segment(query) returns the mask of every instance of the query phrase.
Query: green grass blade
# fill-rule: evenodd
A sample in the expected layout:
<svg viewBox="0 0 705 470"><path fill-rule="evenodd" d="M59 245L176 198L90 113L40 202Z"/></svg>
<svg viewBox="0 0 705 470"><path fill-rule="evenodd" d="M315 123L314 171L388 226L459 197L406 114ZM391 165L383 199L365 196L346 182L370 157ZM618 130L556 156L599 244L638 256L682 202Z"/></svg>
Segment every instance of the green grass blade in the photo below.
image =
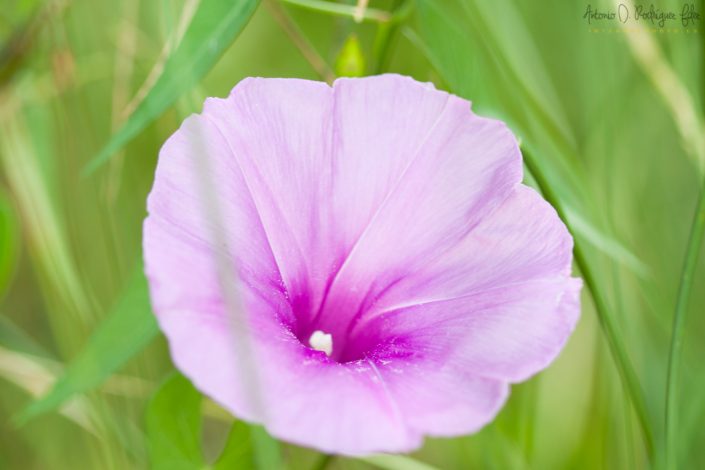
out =
<svg viewBox="0 0 705 470"><path fill-rule="evenodd" d="M256 464L255 457L253 451L253 440L250 427L245 423L241 421L235 421L232 426L224 449L218 459L213 465L213 470L248 470L254 468Z"/></svg>
<svg viewBox="0 0 705 470"><path fill-rule="evenodd" d="M39 344L4 315L0 314L0 346L8 349L14 351L42 358L50 358L50 354Z"/></svg>
<svg viewBox="0 0 705 470"><path fill-rule="evenodd" d="M664 55L658 42L652 35L645 26L637 23L639 30L638 34L626 34L625 38L635 62L640 66L667 107L680 134L687 154L701 175L705 172L705 126L702 119L696 108L696 101Z"/></svg>
<svg viewBox="0 0 705 470"><path fill-rule="evenodd" d="M644 393L626 349L617 331L617 326L596 281L596 277L586 257L580 240L575 238L574 253L575 262L581 273L586 286L593 300L600 324L616 366L624 388L629 396L643 433L645 445L649 456L654 457L654 442L653 433L646 409ZM550 203L567 226L574 233L567 216L564 204L555 192L536 163L533 155L522 147L525 165L531 173L544 197Z"/></svg>
<svg viewBox="0 0 705 470"><path fill-rule="evenodd" d="M700 250L705 232L705 184L704 182L694 216L687 246L683 268L681 275L674 316L668 365L666 389L665 424L666 446L666 466L670 469L678 468L678 448L680 444L678 434L679 389L678 385L679 373L682 367L681 362L686 312L692 289Z"/></svg>
<svg viewBox="0 0 705 470"><path fill-rule="evenodd" d="M272 469L277 470L285 468L285 466L278 441L268 434L266 430L261 426L257 425L251 425L250 429L257 468L264 470Z"/></svg>
<svg viewBox="0 0 705 470"><path fill-rule="evenodd" d="M166 62L163 71L143 100L121 128L115 133L104 147L85 169L86 173L91 173L107 161L117 151L137 135L149 124L158 117L184 93L198 83L215 64L217 60L243 29L259 4L258 0L236 0L232 1L210 0L202 0L199 5L182 39Z"/></svg>
<svg viewBox="0 0 705 470"><path fill-rule="evenodd" d="M0 191L0 298L3 296L9 286L15 271L19 257L20 247L20 232L19 221L13 206L5 193Z"/></svg>
<svg viewBox="0 0 705 470"><path fill-rule="evenodd" d="M542 121L542 125L562 146L564 151L575 148L575 142L568 125L565 113L551 83L551 77L547 72L543 58L515 3L510 0L496 0L490 3L482 0L462 1L462 6L480 34L485 38L486 47L513 84L519 87L525 104L531 106L531 114ZM501 21L497 21L496 12L502 11Z"/></svg>
<svg viewBox="0 0 705 470"><path fill-rule="evenodd" d="M486 111L500 112L503 119L521 128L521 134L528 137L534 133L533 128L541 129L541 137L549 140L560 151L558 155L566 166L574 166L577 160L574 139L566 125L565 113L550 84L550 79L531 36L522 23L519 14L511 3L502 0L502 7L486 2L475 2L468 0L455 0L442 4L429 0L415 0L418 13L418 31L431 55L430 60L454 92L471 100ZM503 13L501 21L493 18L489 8L496 8ZM504 29L511 27L511 34Z"/></svg>
<svg viewBox="0 0 705 470"><path fill-rule="evenodd" d="M60 377L47 395L32 403L19 414L17 421L22 423L37 416L54 410L74 394L86 392L100 385L131 358L144 349L158 333L158 326L150 306L146 280L140 268L107 318L94 332L81 352L68 366L64 374Z"/></svg>
<svg viewBox="0 0 705 470"><path fill-rule="evenodd" d="M87 292L83 284L66 235L65 226L58 210L56 201L49 189L50 185L41 168L41 153L26 130L24 116L18 109L8 106L6 114L0 113L0 162L11 193L16 202L20 218L23 223L25 242L36 263L36 269L40 276L46 279L47 286L58 302L58 306L69 319L63 318L63 324L56 323L52 325L56 330L63 332L62 328L82 326L88 323L92 311Z"/></svg>
<svg viewBox="0 0 705 470"><path fill-rule="evenodd" d="M623 244L606 233L569 206L565 206L565 215L575 233L583 238L595 248L629 269L640 277L645 279L650 277L652 273L648 265L646 264Z"/></svg>
<svg viewBox="0 0 705 470"><path fill-rule="evenodd" d="M150 452L151 468L169 470L173 469L182 470L210 468L214 470L243 470L247 469L278 470L285 468L282 460L278 442L267 434L261 426L248 424L240 421L234 421L223 450L217 460L209 468L206 464L201 446L202 421L201 410L202 396L195 388L190 381L180 374L174 372L155 393L148 407L147 414L147 439Z"/></svg>
<svg viewBox="0 0 705 470"><path fill-rule="evenodd" d="M150 402L147 411L146 424L147 438L152 470L188 470L205 468L205 464L200 444L201 438L201 415L200 408L203 397L188 380L181 375L175 373L170 376L157 391Z"/></svg>

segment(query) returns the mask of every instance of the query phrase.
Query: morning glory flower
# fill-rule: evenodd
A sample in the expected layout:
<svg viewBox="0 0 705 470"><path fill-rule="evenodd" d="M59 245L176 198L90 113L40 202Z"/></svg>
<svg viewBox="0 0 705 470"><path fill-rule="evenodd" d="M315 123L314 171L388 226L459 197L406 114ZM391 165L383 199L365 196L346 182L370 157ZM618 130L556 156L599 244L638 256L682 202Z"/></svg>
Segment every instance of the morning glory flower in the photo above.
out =
<svg viewBox="0 0 705 470"><path fill-rule="evenodd" d="M522 159L515 138L503 123L474 115L467 101L406 77L385 75L366 78L337 80L334 85L295 79L245 79L224 99L207 99L202 113L188 118L162 147L144 226L144 255L154 311L167 338L174 363L201 391L243 420L263 424L274 437L327 452L358 455L376 452L404 452L419 448L425 436L456 436L474 432L492 420L506 401L511 383L523 381L547 366L559 353L578 321L580 281L571 277L572 238L552 207L522 183Z"/></svg>

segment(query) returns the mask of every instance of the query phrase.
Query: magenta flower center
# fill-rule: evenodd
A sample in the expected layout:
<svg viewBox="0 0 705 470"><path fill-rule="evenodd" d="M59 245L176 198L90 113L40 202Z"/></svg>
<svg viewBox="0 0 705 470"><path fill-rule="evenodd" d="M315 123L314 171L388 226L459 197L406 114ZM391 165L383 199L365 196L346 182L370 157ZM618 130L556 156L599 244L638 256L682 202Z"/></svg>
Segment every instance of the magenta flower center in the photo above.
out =
<svg viewBox="0 0 705 470"><path fill-rule="evenodd" d="M313 308L307 305L308 295L303 298L293 301L291 306L295 316L294 324L288 326L303 345L312 349L313 355L324 351L326 338L320 343L321 335L329 335L331 344L330 359L339 363L347 363L364 360L375 360L383 357L388 358L392 356L397 357L409 354L403 352L400 346L403 342L401 338L388 338L377 328L372 327L369 317L375 314L371 305L366 305L365 299L359 299L353 296L346 302L342 301L335 301L335 307L329 306L330 298L320 304L318 308Z"/></svg>

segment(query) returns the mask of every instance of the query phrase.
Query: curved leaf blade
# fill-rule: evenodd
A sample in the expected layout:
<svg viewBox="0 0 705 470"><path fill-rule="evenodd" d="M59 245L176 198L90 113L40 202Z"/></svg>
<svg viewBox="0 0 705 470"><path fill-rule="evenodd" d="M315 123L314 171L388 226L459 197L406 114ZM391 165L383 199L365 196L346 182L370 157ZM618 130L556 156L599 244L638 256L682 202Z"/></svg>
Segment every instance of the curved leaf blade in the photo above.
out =
<svg viewBox="0 0 705 470"><path fill-rule="evenodd" d="M114 134L106 145L87 166L84 171L90 174L109 160L112 155L140 133L148 125L157 118L182 94L198 83L215 64L225 50L238 36L256 9L259 0L238 0L232 1L210 0L202 0L199 5L181 41L166 62L163 71L143 100L120 129Z"/></svg>
<svg viewBox="0 0 705 470"><path fill-rule="evenodd" d="M97 387L135 355L144 349L159 332L156 320L151 310L146 279L141 269L139 269L106 320L96 329L79 355L69 364L64 373L57 381L47 395L32 403L17 416L17 422L23 423L33 418L56 409L73 395L89 391Z"/></svg>
<svg viewBox="0 0 705 470"><path fill-rule="evenodd" d="M251 433L251 427L241 421L235 421L230 431L225 447L217 461L213 465L213 470L246 470L256 468L256 461L253 449L253 439Z"/></svg>
<svg viewBox="0 0 705 470"><path fill-rule="evenodd" d="M0 193L0 296L4 295L12 280L19 257L20 248L19 225L19 221L13 206L5 193Z"/></svg>
<svg viewBox="0 0 705 470"><path fill-rule="evenodd" d="M13 351L41 358L50 358L50 354L39 344L24 331L15 324L5 314L0 314L0 348L6 348Z"/></svg>
<svg viewBox="0 0 705 470"><path fill-rule="evenodd" d="M205 463L200 444L202 423L200 408L202 400L202 396L186 378L179 374L175 373L168 378L157 391L148 406L146 421L147 436L152 469L187 470L205 468Z"/></svg>

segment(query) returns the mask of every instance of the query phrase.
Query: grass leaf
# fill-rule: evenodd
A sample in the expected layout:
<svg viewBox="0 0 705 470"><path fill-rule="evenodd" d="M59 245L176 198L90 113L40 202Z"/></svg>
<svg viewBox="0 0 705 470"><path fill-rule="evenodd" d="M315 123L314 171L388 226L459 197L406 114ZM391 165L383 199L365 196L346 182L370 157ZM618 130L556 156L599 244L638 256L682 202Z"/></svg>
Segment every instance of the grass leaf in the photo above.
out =
<svg viewBox="0 0 705 470"><path fill-rule="evenodd" d="M416 0L418 32L426 47L429 59L455 93L472 100L484 113L497 114L519 131L522 137L534 137L549 141L560 151L555 159L572 170L575 165L575 146L574 139L566 125L565 113L551 85L550 76L543 65L540 55L515 6L508 1L502 0L500 6L479 1L463 0L453 0L441 5L430 0ZM501 22L493 18L489 8L497 8L503 12ZM511 30L511 34L502 34L505 29Z"/></svg>
<svg viewBox="0 0 705 470"><path fill-rule="evenodd" d="M202 0L199 5L181 41L166 62L163 71L143 100L120 129L112 137L102 150L88 165L84 171L91 173L107 161L116 152L136 136L148 125L157 118L185 92L198 83L215 64L221 55L240 33L257 7L259 0L235 0L231 1L211 0Z"/></svg>
<svg viewBox="0 0 705 470"><path fill-rule="evenodd" d="M566 205L565 210L565 216L571 229L578 235L582 237L594 247L629 269L642 278L647 278L652 274L650 268L637 256L621 243L601 230L575 210Z"/></svg>
<svg viewBox="0 0 705 470"><path fill-rule="evenodd" d="M213 470L248 470L253 468L264 469L285 469L278 441L273 438L260 425L252 425L236 420L233 424L224 449L217 461L213 465Z"/></svg>
<svg viewBox="0 0 705 470"><path fill-rule="evenodd" d="M123 293L117 304L106 319L94 332L81 352L68 366L65 372L57 381L47 395L32 403L20 413L17 420L21 423L40 415L54 410L74 394L86 392L102 384L105 380L145 347L157 334L159 330L150 306L146 280L140 268Z"/></svg>
<svg viewBox="0 0 705 470"><path fill-rule="evenodd" d="M0 346L16 352L27 354L41 358L50 358L50 354L39 344L32 339L28 334L16 325L6 316L0 314Z"/></svg>
<svg viewBox="0 0 705 470"><path fill-rule="evenodd" d="M151 462L151 468L167 470L187 470L204 468L205 464L200 444L201 434L201 415L200 408L202 396L189 381L180 374L174 373L162 385L157 391L148 406L146 421L147 438Z"/></svg>
<svg viewBox="0 0 705 470"><path fill-rule="evenodd" d="M264 470L274 469L276 470L285 468L278 441L268 434L266 430L261 425L250 425L250 433L252 437L255 459L258 468Z"/></svg>
<svg viewBox="0 0 705 470"><path fill-rule="evenodd" d="M580 239L575 238L574 255L575 263L580 271L586 287L591 295L603 333L606 339L621 380L633 406L642 429L646 448L650 456L654 456L654 437L646 406L644 392L622 339L623 335L619 334L617 324L597 283L593 269L587 259ZM535 180L542 194L553 207L572 232L564 204L547 181L532 154L523 148L524 159L525 163Z"/></svg>
<svg viewBox="0 0 705 470"><path fill-rule="evenodd" d="M67 239L67 234L57 208L58 204L50 190L50 184L43 171L41 163L42 152L36 148L37 142L28 134L23 114L10 109L4 114L0 111L0 132L4 136L0 141L0 160L9 189L17 204L18 214L23 226L23 234L28 250L36 261L36 269L50 287L52 302L58 303L57 308L62 309L65 317L62 324L52 324L58 330L64 328L71 333L78 326L86 325L91 314L91 308L89 299Z"/></svg>
<svg viewBox="0 0 705 470"><path fill-rule="evenodd" d="M19 222L15 211L10 201L4 193L0 193L0 297L4 294L13 277L19 256L20 247L19 226Z"/></svg>
<svg viewBox="0 0 705 470"><path fill-rule="evenodd" d="M225 447L220 456L213 466L213 470L248 470L255 467L255 457L253 451L253 439L251 433L251 427L245 423L240 421L235 421L232 426Z"/></svg>
<svg viewBox="0 0 705 470"><path fill-rule="evenodd" d="M666 404L665 412L666 450L666 464L669 469L679 468L678 455L677 449L680 444L678 437L678 416L680 401L680 395L679 379L682 371L682 352L685 329L685 318L694 282L700 250L705 233L705 183L704 181L693 219L682 270L674 315L667 374Z"/></svg>

